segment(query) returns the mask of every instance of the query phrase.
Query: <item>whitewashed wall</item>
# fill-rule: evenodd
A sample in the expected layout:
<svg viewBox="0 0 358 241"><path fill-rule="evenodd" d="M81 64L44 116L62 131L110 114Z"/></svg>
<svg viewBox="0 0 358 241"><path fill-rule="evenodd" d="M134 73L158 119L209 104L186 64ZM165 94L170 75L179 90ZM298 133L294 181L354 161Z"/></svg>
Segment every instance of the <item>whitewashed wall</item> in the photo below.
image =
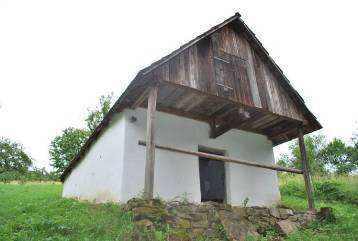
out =
<svg viewBox="0 0 358 241"><path fill-rule="evenodd" d="M228 156L234 157L266 164L273 164L274 160L272 144L265 136L236 130L232 130L215 139L209 139L209 125L201 122L163 113L157 113L156 124L156 143L194 151L198 151L198 145L225 150ZM155 194L165 199L171 199L177 196L182 196L185 192L191 201L200 202L201 198L199 172L199 162L197 157L156 149L156 155L154 189ZM274 171L234 164L226 164L227 202L233 205L241 205L247 196L249 200L249 205L271 205L279 201L280 197L276 172ZM125 201L143 191L145 158L145 147L138 145L138 140L145 140L146 130L146 109L141 109L125 110L125 117L127 122L124 158L125 160L124 167L125 171L123 178L122 200ZM132 124L128 122L132 115L138 120Z"/></svg>
<svg viewBox="0 0 358 241"><path fill-rule="evenodd" d="M98 140L78 167L72 173L65 182L63 195L67 197L78 197L100 201L125 201L142 193L144 185L145 147L138 145L138 140L145 140L146 132L146 109L137 109L135 110L125 110L112 124ZM232 130L215 139L209 139L209 128L208 124L168 114L157 112L156 125L156 143L163 145L167 145L188 150L198 151L198 145L224 150L228 156L268 164L274 164L272 144L265 136L236 130ZM197 157L156 149L156 155L154 189L155 194L167 200L186 195L190 201L199 202L201 198L199 172L199 162ZM271 205L278 202L280 198L276 173L275 171L261 169L235 164L226 164L227 203L240 206L245 198L249 198L249 205ZM136 122L129 122L132 116L137 118Z"/></svg>
<svg viewBox="0 0 358 241"><path fill-rule="evenodd" d="M109 201L116 202L121 201L123 168L123 161L125 133L125 123L123 113L117 114L107 129L90 149L78 166L77 166L67 178L64 183L63 194L64 197L76 198L98 202L104 202Z"/></svg>

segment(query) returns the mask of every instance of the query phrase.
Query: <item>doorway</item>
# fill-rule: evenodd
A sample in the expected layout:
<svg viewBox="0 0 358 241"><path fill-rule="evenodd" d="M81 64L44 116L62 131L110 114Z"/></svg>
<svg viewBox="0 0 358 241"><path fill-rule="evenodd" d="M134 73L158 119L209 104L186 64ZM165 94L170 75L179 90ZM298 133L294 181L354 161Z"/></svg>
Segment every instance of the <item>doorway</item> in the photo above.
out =
<svg viewBox="0 0 358 241"><path fill-rule="evenodd" d="M199 172L200 178L201 198L201 202L212 201L220 203L224 203L226 201L225 168L225 164L224 162L206 158L202 157L199 157ZM224 156L225 152L223 151L219 151L208 148L199 147L199 151L211 154L219 155Z"/></svg>

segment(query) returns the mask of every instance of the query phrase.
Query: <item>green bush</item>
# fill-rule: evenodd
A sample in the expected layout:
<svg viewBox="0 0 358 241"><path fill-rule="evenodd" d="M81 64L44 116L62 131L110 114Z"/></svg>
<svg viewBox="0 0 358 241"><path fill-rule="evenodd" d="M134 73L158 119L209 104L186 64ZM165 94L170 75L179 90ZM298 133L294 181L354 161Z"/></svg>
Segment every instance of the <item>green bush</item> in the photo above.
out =
<svg viewBox="0 0 358 241"><path fill-rule="evenodd" d="M6 172L1 172L0 175L0 182L6 183L10 183L8 182L15 180L19 180L21 178L21 174L19 172L15 171L4 171Z"/></svg>
<svg viewBox="0 0 358 241"><path fill-rule="evenodd" d="M312 178L313 185L314 189L314 197L321 200L326 201L337 201L358 204L358 176L329 176L327 177L316 177ZM280 190L282 195L284 195L302 198L306 198L305 186L302 176L280 175Z"/></svg>
<svg viewBox="0 0 358 241"><path fill-rule="evenodd" d="M322 182L315 182L313 183L315 194L316 196L328 201L343 201L347 200L347 196L343 189L343 184L335 180L326 180Z"/></svg>
<svg viewBox="0 0 358 241"><path fill-rule="evenodd" d="M36 169L29 171L25 172L15 171L6 171L0 172L0 182L7 183L11 182L12 181L17 181L21 183L35 181L57 181L58 177L52 173L48 173L41 169Z"/></svg>

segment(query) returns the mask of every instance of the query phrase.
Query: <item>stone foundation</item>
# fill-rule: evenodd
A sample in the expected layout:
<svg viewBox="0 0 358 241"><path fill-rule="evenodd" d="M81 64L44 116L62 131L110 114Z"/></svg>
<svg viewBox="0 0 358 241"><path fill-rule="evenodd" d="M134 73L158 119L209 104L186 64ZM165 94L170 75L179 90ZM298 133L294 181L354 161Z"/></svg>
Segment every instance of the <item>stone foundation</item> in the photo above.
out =
<svg viewBox="0 0 358 241"><path fill-rule="evenodd" d="M313 220L317 219L320 215L313 212L300 212L287 208L278 208L274 207L270 208L262 207L233 207L229 205L210 202L199 204L175 201L166 203L156 199L148 201L140 199L130 199L126 205L126 209L133 211L136 227L140 229L154 230L158 230L170 229L170 235L169 240L176 241L187 241L196 240L202 237L209 238L216 240L245 240L250 236L254 240L261 235L266 236L267 232L276 232L278 237L286 235L303 227Z"/></svg>

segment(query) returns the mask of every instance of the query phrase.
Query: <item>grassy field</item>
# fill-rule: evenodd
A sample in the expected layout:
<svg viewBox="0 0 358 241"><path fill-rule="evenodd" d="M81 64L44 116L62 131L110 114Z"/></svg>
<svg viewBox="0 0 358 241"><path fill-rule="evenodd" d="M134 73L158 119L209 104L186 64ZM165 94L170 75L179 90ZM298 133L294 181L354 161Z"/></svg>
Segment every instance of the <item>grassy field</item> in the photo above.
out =
<svg viewBox="0 0 358 241"><path fill-rule="evenodd" d="M128 240L128 234L132 232L133 226L131 213L123 211L120 206L113 204L94 205L61 198L62 184L30 184L0 184L0 240L82 240ZM338 219L333 223L313 223L308 229L300 231L289 236L286 240L308 240L312 241L321 240L358 240L358 177L333 179L321 178L314 181L318 207L327 206L332 206ZM298 209L304 209L306 205L303 182L300 177L280 176L280 185L283 204ZM158 240L162 240L165 235L158 233Z"/></svg>
<svg viewBox="0 0 358 241"><path fill-rule="evenodd" d="M337 219L334 223L313 223L308 229L302 230L293 234L285 240L320 241L326 240L324 241L358 240L358 176L353 177L327 178L316 178L313 180L314 184L316 207L332 207ZM280 187L283 204L296 209L305 209L307 204L305 197L304 187L302 177L298 176L293 177L281 176L280 179Z"/></svg>

